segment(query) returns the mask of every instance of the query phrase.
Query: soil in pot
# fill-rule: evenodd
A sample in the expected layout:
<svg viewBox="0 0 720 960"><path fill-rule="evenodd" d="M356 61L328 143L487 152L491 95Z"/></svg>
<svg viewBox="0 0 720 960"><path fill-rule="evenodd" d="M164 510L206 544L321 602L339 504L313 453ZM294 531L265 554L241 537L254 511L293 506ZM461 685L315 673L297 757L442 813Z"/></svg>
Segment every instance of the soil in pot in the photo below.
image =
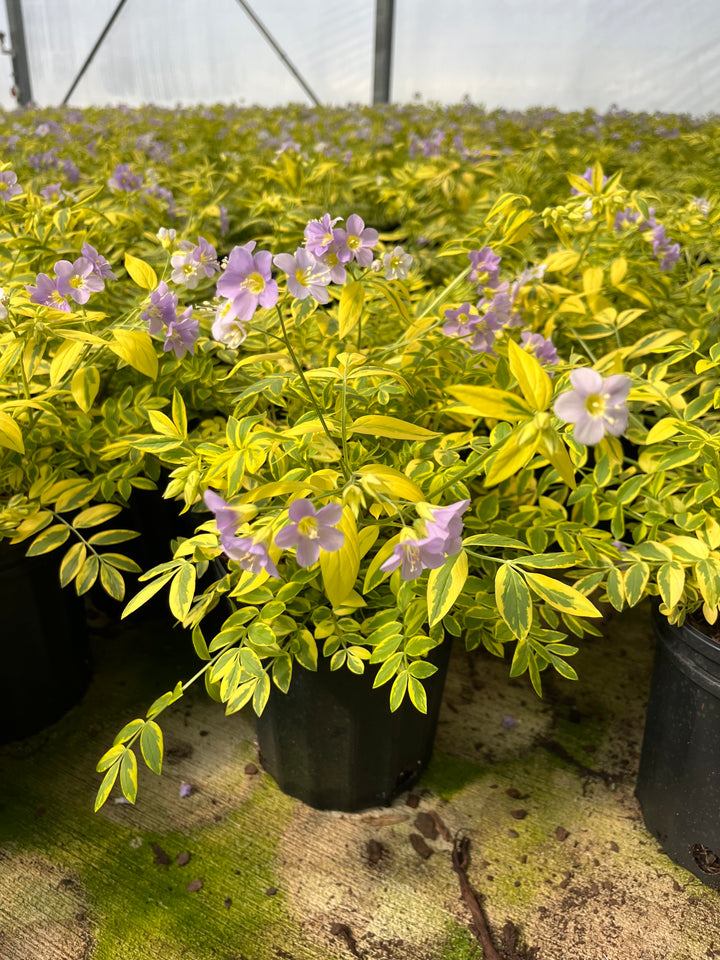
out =
<svg viewBox="0 0 720 960"><path fill-rule="evenodd" d="M395 713L391 713L388 702L390 684L372 689L376 668L367 666L364 674L356 675L344 667L336 671L330 671L328 658L319 657L317 672L308 671L296 664L288 693L273 689L264 712L256 721L261 763L283 791L318 809L353 811L391 803L395 796L408 789L416 782L431 756L451 647L449 638L432 652L430 658L439 670L425 682L428 702L428 714L420 714L407 698Z"/></svg>
<svg viewBox="0 0 720 960"><path fill-rule="evenodd" d="M657 644L636 792L647 827L656 837L669 857L711 887L720 889L720 816L717 809L720 792L720 643L687 622L681 627L672 626L655 610L654 621Z"/></svg>

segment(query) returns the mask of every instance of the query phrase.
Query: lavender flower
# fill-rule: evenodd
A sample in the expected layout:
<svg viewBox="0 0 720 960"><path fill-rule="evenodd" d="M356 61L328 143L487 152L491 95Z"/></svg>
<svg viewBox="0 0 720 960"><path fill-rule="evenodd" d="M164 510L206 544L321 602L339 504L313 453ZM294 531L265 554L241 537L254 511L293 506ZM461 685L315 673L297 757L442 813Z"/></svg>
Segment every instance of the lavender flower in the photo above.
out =
<svg viewBox="0 0 720 960"><path fill-rule="evenodd" d="M481 320L479 314L470 312L472 309L469 302L464 302L461 306L454 310L450 309L445 309L444 314L446 321L443 326L443 333L447 336L457 336L462 338L466 338L472 335L475 327Z"/></svg>
<svg viewBox="0 0 720 960"><path fill-rule="evenodd" d="M354 258L360 266L369 267L373 259L372 249L378 242L379 236L377 231L373 228L366 228L364 222L358 214L352 214L347 220L346 229L338 228L334 231L335 239L339 246L339 257L342 263Z"/></svg>
<svg viewBox="0 0 720 960"><path fill-rule="evenodd" d="M294 256L288 253L277 254L273 259L273 263L288 275L287 286L290 293L298 299L304 299L311 295L317 302L325 304L330 298L326 288L330 281L330 272L326 264L316 258L306 249L301 247L297 249Z"/></svg>
<svg viewBox="0 0 720 960"><path fill-rule="evenodd" d="M624 375L613 375L604 379L597 371L587 368L573 370L570 376L571 390L564 392L556 399L553 409L555 414L565 422L574 424L573 437L579 444L592 445L599 443L607 432L613 436L621 436L627 427L629 415L626 402L631 385L631 379Z"/></svg>
<svg viewBox="0 0 720 960"><path fill-rule="evenodd" d="M325 213L321 220L313 220L309 221L304 231L306 249L319 258L326 253L331 244L336 240L335 233L333 229L335 223L343 218L337 217L331 220L330 213ZM350 260L350 249L346 250L345 260Z"/></svg>
<svg viewBox="0 0 720 960"><path fill-rule="evenodd" d="M198 237L198 245L193 248L192 253L192 258L197 265L197 273L199 278L211 278L220 268L217 259L217 254L215 248L207 241L203 237Z"/></svg>
<svg viewBox="0 0 720 960"><path fill-rule="evenodd" d="M470 507L470 500L466 499L444 507L431 506L429 511L432 518L425 521L425 525L428 537L432 540L437 539L441 540L443 553L448 556L453 556L460 552L462 545L461 535L463 527L462 515Z"/></svg>
<svg viewBox="0 0 720 960"><path fill-rule="evenodd" d="M392 572L402 565L401 576L403 580L407 581L418 578L425 569L437 569L445 563L444 542L440 537L427 537L419 539L406 539L395 545L392 554L379 568L385 572Z"/></svg>
<svg viewBox="0 0 720 960"><path fill-rule="evenodd" d="M204 495L204 503L214 513L223 550L228 557L238 562L240 568L257 575L264 570L272 577L278 578L279 574L275 565L269 555L265 545L251 537L237 537L234 532L240 521L239 512L212 490L207 490Z"/></svg>
<svg viewBox="0 0 720 960"><path fill-rule="evenodd" d="M664 225L659 224L653 228L652 235L652 242L653 252L660 262L660 269L664 271L668 271L672 269L675 264L679 259L680 253L680 247L678 243L673 244L666 236Z"/></svg>
<svg viewBox="0 0 720 960"><path fill-rule="evenodd" d="M176 321L177 316L178 296L169 290L165 282L161 281L156 289L150 295L150 305L141 315L141 319L149 324L149 333L156 335L162 333L163 328Z"/></svg>
<svg viewBox="0 0 720 960"><path fill-rule="evenodd" d="M471 251L468 255L471 262L472 266L469 276L470 282L479 282L479 276L485 272L487 275L487 283L492 286L497 283L499 276L499 266L501 262L501 256L494 253L491 247L485 246L479 251Z"/></svg>
<svg viewBox="0 0 720 960"><path fill-rule="evenodd" d="M173 350L177 359L182 358L187 351L194 355L194 346L199 334L199 320L192 318L192 306L188 306L179 316L168 323L164 348L165 352Z"/></svg>
<svg viewBox="0 0 720 960"><path fill-rule="evenodd" d="M56 183L54 184L50 184L40 190L40 195L45 199L52 202L58 202L65 198L66 194L63 192L61 183Z"/></svg>
<svg viewBox="0 0 720 960"><path fill-rule="evenodd" d="M54 271L57 277L57 289L60 294L65 297L69 296L79 304L86 304L92 293L104 290L104 280L95 274L93 264L90 260L82 256L72 263L66 260L57 261L54 266Z"/></svg>
<svg viewBox="0 0 720 960"><path fill-rule="evenodd" d="M412 256L405 253L401 246L396 246L392 252L384 254L383 259L386 280L399 279L403 280L407 278L408 274L413 262Z"/></svg>
<svg viewBox="0 0 720 960"><path fill-rule="evenodd" d="M79 169L72 159L68 158L64 158L62 165L63 173L65 179L68 183L75 184L79 182L80 177L80 173Z"/></svg>
<svg viewBox="0 0 720 960"><path fill-rule="evenodd" d="M115 192L133 192L139 190L142 186L143 179L141 175L133 173L128 164L118 164L115 169L112 177L107 182L109 187Z"/></svg>
<svg viewBox="0 0 720 960"><path fill-rule="evenodd" d="M70 312L70 306L65 298L57 289L57 282L52 280L48 275L41 273L36 277L36 286L25 285L30 297L30 302L51 307L55 309Z"/></svg>
<svg viewBox="0 0 720 960"><path fill-rule="evenodd" d="M7 201L22 193L22 188L17 182L17 175L11 170L0 172L0 198Z"/></svg>
<svg viewBox="0 0 720 960"><path fill-rule="evenodd" d="M232 301L233 318L243 323L250 320L259 305L266 309L274 306L279 296L277 282L271 278L272 254L268 251L259 251L253 254L255 242L251 241L243 246L235 246L231 251L226 268L217 281L217 294Z"/></svg>
<svg viewBox="0 0 720 960"><path fill-rule="evenodd" d="M558 354L551 338L545 338L539 334L526 331L521 332L521 339L522 345L528 352L533 354L539 362L545 365L556 364L559 360Z"/></svg>
<svg viewBox="0 0 720 960"><path fill-rule="evenodd" d="M186 782L182 782L179 789L179 798L186 798L192 795L192 787L190 783Z"/></svg>
<svg viewBox="0 0 720 960"><path fill-rule="evenodd" d="M117 280L109 263L104 256L100 255L95 248L86 242L81 249L81 256L89 260L92 264L95 275L103 279L108 279Z"/></svg>
<svg viewBox="0 0 720 960"><path fill-rule="evenodd" d="M339 550L343 545L345 537L344 533L336 528L342 517L342 505L337 503L330 503L317 511L310 500L303 498L291 502L287 511L291 523L281 529L275 538L275 545L284 548L296 546L296 561L303 568L311 567L318 561L321 549L331 552Z"/></svg>

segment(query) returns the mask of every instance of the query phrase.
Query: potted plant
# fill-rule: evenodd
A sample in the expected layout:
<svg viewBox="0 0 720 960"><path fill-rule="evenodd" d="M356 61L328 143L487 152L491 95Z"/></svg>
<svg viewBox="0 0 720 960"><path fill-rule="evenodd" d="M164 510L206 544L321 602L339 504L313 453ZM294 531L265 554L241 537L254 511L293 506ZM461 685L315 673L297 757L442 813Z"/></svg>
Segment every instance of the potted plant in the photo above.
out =
<svg viewBox="0 0 720 960"><path fill-rule="evenodd" d="M217 282L217 303L202 322L196 350L212 352L217 371L235 390L235 407L227 420L206 419L190 429L181 395L174 396L171 416L153 416L153 431L126 437L127 449L153 450L171 470L166 496L182 497L189 508L204 505L214 515L178 545L173 559L142 574L147 584L126 606L127 615L168 585L171 613L191 631L206 687L232 713L251 703L259 718L260 758L286 790L318 806L352 809L387 801L414 781L429 756L450 640L464 634L469 647L483 644L496 654L514 640L513 676L528 672L538 692L547 667L574 678L566 658L576 652L560 619L576 633L601 613L576 585L587 578L588 557L581 546L568 550L538 528L554 519L553 493L562 498L575 484L573 460L580 446L564 440L551 413L552 378L506 319L495 323L498 351L478 351L474 338L488 341L478 322L437 313L462 284L494 283L487 247L473 253L454 281L434 297L411 272L411 257L397 246L373 260L379 234L352 214L342 228L329 214L308 223L295 254L258 250L252 241L234 248ZM128 722L99 763L98 809L117 782L131 803L137 796L137 744L149 769L161 772L163 743L157 716L187 690L189 680L160 697L143 717ZM497 225L509 243L518 233L512 205L499 209ZM525 420L523 456L503 422ZM517 540L516 517L535 511L525 540ZM406 743L398 725L400 708L416 728ZM223 562L212 583L198 588L198 581L219 558ZM496 383L491 387L462 383L468 374ZM318 753L327 745L326 759L310 759L310 742ZM164 286L152 295L157 304L168 294ZM523 272L520 286L538 278ZM513 382L521 397L501 388ZM389 701L377 694L386 685Z"/></svg>

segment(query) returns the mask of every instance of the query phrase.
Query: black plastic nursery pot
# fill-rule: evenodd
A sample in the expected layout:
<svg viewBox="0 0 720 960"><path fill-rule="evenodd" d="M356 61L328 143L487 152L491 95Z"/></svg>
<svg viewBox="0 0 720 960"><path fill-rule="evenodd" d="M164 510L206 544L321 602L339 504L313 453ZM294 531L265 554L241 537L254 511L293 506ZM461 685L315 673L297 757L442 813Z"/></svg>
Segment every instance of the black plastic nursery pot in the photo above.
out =
<svg viewBox="0 0 720 960"><path fill-rule="evenodd" d="M288 694L273 689L263 715L256 720L261 765L275 780L282 791L317 809L331 809L349 812L391 803L395 796L413 786L431 757L449 659L451 644L448 637L428 658L439 668L425 683L428 705L427 714L420 714L407 698L394 714L389 709L389 684L374 690L372 686L376 669L368 666L362 675L353 674L345 667L331 673L328 658L319 657L317 673L295 666Z"/></svg>
<svg viewBox="0 0 720 960"><path fill-rule="evenodd" d="M61 589L58 577L59 555L55 553L29 558L24 556L25 545L13 546L0 541L0 608L2 620L2 664L0 668L0 744L27 737L53 723L82 698L90 679L91 669L84 605L71 588Z"/></svg>
<svg viewBox="0 0 720 960"><path fill-rule="evenodd" d="M720 664L720 644L691 625L673 626L656 610L653 615L657 644L636 792L647 827L661 843L666 855L710 886L720 890Z"/></svg>

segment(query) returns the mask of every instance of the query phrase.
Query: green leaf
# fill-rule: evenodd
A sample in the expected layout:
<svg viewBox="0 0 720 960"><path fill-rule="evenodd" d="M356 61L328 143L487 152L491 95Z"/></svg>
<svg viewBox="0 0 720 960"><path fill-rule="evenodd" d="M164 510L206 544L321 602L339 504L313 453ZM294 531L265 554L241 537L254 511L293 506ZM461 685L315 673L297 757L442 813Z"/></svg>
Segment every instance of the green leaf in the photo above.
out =
<svg viewBox="0 0 720 960"><path fill-rule="evenodd" d="M594 617L602 617L601 612L584 596L574 588L556 579L548 577L542 574L536 574L528 572L526 576L527 582L536 594L553 607L566 613L577 616Z"/></svg>
<svg viewBox="0 0 720 960"><path fill-rule="evenodd" d="M402 652L397 652L389 657L382 665L379 669L375 677L373 684L374 689L389 681L396 673L398 669L403 662L404 656Z"/></svg>
<svg viewBox="0 0 720 960"><path fill-rule="evenodd" d="M520 640L527 636L532 622L532 599L526 584L520 574L507 564L503 564L499 569L495 579L495 595L498 611L503 619L514 635Z"/></svg>
<svg viewBox="0 0 720 960"><path fill-rule="evenodd" d="M344 284L341 294L338 310L338 336L341 340L346 338L357 324L362 314L364 299L364 288L361 281L352 281Z"/></svg>
<svg viewBox="0 0 720 960"><path fill-rule="evenodd" d="M418 711L423 714L427 714L427 699L426 692L422 683L414 676L408 675L408 692L411 701Z"/></svg>
<svg viewBox="0 0 720 960"><path fill-rule="evenodd" d="M88 543L94 546L109 546L128 541L136 538L140 535L136 531L125 529L115 529L102 531L92 535L88 538Z"/></svg>
<svg viewBox="0 0 720 960"><path fill-rule="evenodd" d="M468 574L468 561L466 552L462 549L457 555L448 558L442 567L431 571L428 578L427 593L427 601L429 624L431 628L436 624L440 622L453 606L465 586Z"/></svg>
<svg viewBox="0 0 720 960"><path fill-rule="evenodd" d="M181 682L178 682L173 691L164 694L156 700L147 711L146 716L149 720L153 718L163 711L166 707L175 702L183 696L183 686Z"/></svg>
<svg viewBox="0 0 720 960"><path fill-rule="evenodd" d="M7 413L0 411L0 446L5 447L21 454L25 454L22 432L15 420Z"/></svg>
<svg viewBox="0 0 720 960"><path fill-rule="evenodd" d="M115 743L100 759L96 766L96 772L103 772L109 769L122 755L125 749L123 743Z"/></svg>
<svg viewBox="0 0 720 960"><path fill-rule="evenodd" d="M169 593L169 603L172 614L181 622L185 619L190 609L195 594L196 578L196 569L193 563L186 562L175 575L172 580Z"/></svg>
<svg viewBox="0 0 720 960"><path fill-rule="evenodd" d="M682 564L675 561L662 563L657 572L657 582L661 597L665 605L671 610L682 598L685 582L685 570Z"/></svg>
<svg viewBox="0 0 720 960"><path fill-rule="evenodd" d="M75 577L84 564L87 552L84 544L80 542L72 545L63 558L60 565L59 574L60 583L62 587L66 587Z"/></svg>
<svg viewBox="0 0 720 960"><path fill-rule="evenodd" d="M115 504L99 504L83 510L74 517L72 522L75 529L80 529L95 526L105 522L111 519L121 512L122 507Z"/></svg>
<svg viewBox="0 0 720 960"><path fill-rule="evenodd" d="M196 624L192 632L192 642L197 656L202 660L209 661L211 658L200 624Z"/></svg>
<svg viewBox="0 0 720 960"><path fill-rule="evenodd" d="M143 728L140 738L140 745L143 758L148 768L158 775L161 774L163 755L163 738L162 731L158 724L153 721L148 721Z"/></svg>
<svg viewBox="0 0 720 960"><path fill-rule="evenodd" d="M63 544L68 538L70 534L70 529L63 524L57 524L46 528L33 540L26 552L26 556L37 556L50 552Z"/></svg>
<svg viewBox="0 0 720 960"><path fill-rule="evenodd" d="M114 740L114 744L123 744L130 740L145 727L145 720L137 718L128 723L119 731Z"/></svg>
<svg viewBox="0 0 720 960"><path fill-rule="evenodd" d="M614 567L609 570L607 577L606 586L609 601L616 610L621 611L624 605L624 583L621 571L618 568Z"/></svg>
<svg viewBox="0 0 720 960"><path fill-rule="evenodd" d="M137 761L134 753L131 749L127 749L120 764L120 783L122 791L125 797L130 803L134 804L137 796Z"/></svg>
<svg viewBox="0 0 720 960"><path fill-rule="evenodd" d="M94 807L96 813L104 804L107 800L112 790L120 771L120 762L119 758L107 772L104 777L96 796Z"/></svg>
<svg viewBox="0 0 720 960"><path fill-rule="evenodd" d="M259 678L253 694L253 710L257 716L261 716L264 710L271 692L271 683L270 678L267 673L263 672L262 677Z"/></svg>
<svg viewBox="0 0 720 960"><path fill-rule="evenodd" d="M136 610L163 588L173 576L175 570L171 570L164 573L141 589L128 603L123 610L121 617L122 620Z"/></svg>
<svg viewBox="0 0 720 960"><path fill-rule="evenodd" d="M408 686L409 677L407 671L403 671L396 678L391 689L389 702L391 712L396 712L401 705L405 696Z"/></svg>
<svg viewBox="0 0 720 960"><path fill-rule="evenodd" d="M132 280L140 287L145 290L151 291L155 290L158 285L158 280L155 270L147 263L129 253L125 253L125 267Z"/></svg>
<svg viewBox="0 0 720 960"><path fill-rule="evenodd" d="M642 597L649 578L649 568L647 564L642 561L638 561L629 565L624 574L624 579L625 595L629 606L634 606ZM572 613L575 611L568 611Z"/></svg>
<svg viewBox="0 0 720 960"><path fill-rule="evenodd" d="M75 586L78 597L88 592L96 581L99 571L99 561L97 555L90 555L86 560L75 579Z"/></svg>
<svg viewBox="0 0 720 960"><path fill-rule="evenodd" d="M100 581L105 591L114 599L118 601L122 601L125 594L125 584L122 576L113 566L105 562L103 556L100 559Z"/></svg>
<svg viewBox="0 0 720 960"><path fill-rule="evenodd" d="M86 413L91 409L99 391L101 380L99 371L93 366L82 366L76 371L71 380L71 393L79 408Z"/></svg>

